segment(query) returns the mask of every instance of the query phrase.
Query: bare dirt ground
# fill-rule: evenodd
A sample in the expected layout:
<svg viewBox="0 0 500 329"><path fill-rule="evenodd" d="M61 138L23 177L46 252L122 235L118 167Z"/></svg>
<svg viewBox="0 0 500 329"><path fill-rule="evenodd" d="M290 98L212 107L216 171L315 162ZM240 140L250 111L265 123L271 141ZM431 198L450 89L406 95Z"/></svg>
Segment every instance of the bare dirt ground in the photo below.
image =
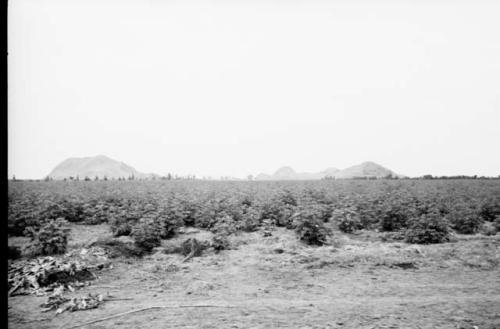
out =
<svg viewBox="0 0 500 329"><path fill-rule="evenodd" d="M182 263L183 256L159 251L140 260L120 258L112 260L113 267L98 273L100 279L68 296L79 296L89 293L108 293L117 298L131 298L127 300L108 301L94 310L66 312L56 316L53 312L41 313L40 306L47 297L17 296L9 298L9 328L67 328L128 311L151 308L80 327L85 328L344 328L500 328L500 236L487 237L479 235L459 238L456 242L439 245L419 246L396 242L384 243L372 232L348 236L339 234L333 246L319 247L308 247L299 242L293 232L278 228L271 237L263 237L260 232L240 234L232 239L233 250L225 250L218 254L208 250L201 256ZM81 248L83 242L110 234L105 226L75 227L71 245L73 249ZM210 232L188 231L165 243L165 248L189 237L209 238Z"/></svg>

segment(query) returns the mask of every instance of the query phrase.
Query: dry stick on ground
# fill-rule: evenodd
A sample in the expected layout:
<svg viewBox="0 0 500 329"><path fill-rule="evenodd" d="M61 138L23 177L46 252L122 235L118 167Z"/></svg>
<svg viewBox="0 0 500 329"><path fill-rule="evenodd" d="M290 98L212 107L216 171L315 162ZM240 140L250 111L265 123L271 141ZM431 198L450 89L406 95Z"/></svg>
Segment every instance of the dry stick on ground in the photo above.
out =
<svg viewBox="0 0 500 329"><path fill-rule="evenodd" d="M12 296L13 293L24 284L24 280L22 281L21 281L8 292L8 295L9 297Z"/></svg>
<svg viewBox="0 0 500 329"><path fill-rule="evenodd" d="M237 308L237 306L225 305L179 305L177 306L155 306L138 309L120 313L114 315L84 323L67 328L68 329L73 329L78 328L89 325L104 321L122 316L130 314L144 311L154 309L180 308L233 308Z"/></svg>
<svg viewBox="0 0 500 329"><path fill-rule="evenodd" d="M112 298L104 298L104 301L118 301L133 300L133 298L116 298L110 297Z"/></svg>
<svg viewBox="0 0 500 329"><path fill-rule="evenodd" d="M181 263L183 263L194 257L195 253L199 251L199 245L196 239L190 239L190 248L191 250L189 254L183 259Z"/></svg>
<svg viewBox="0 0 500 329"><path fill-rule="evenodd" d="M122 287L115 286L105 285L92 285L92 287L97 288L115 289L122 289Z"/></svg>
<svg viewBox="0 0 500 329"><path fill-rule="evenodd" d="M181 263L183 263L187 261L193 257L195 253L195 252L194 248L182 261Z"/></svg>
<svg viewBox="0 0 500 329"><path fill-rule="evenodd" d="M36 322L49 321L53 319L51 318L40 318L42 319L38 319L28 320L20 322L20 323L24 324Z"/></svg>

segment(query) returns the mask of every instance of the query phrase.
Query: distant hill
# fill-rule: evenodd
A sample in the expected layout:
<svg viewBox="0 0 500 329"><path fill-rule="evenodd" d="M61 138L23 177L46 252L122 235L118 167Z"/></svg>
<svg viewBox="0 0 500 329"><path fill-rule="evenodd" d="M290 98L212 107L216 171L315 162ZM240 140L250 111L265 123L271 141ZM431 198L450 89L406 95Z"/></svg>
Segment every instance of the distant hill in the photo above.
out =
<svg viewBox="0 0 500 329"><path fill-rule="evenodd" d="M326 176L335 176L340 170L336 168L330 167L332 168L328 168L321 173L325 175Z"/></svg>
<svg viewBox="0 0 500 329"><path fill-rule="evenodd" d="M364 162L360 164L352 166L342 170L335 174L335 178L346 178L365 177L382 178L391 175L395 177L401 176L391 170L373 162Z"/></svg>
<svg viewBox="0 0 500 329"><path fill-rule="evenodd" d="M262 173L256 176L254 180L312 180L321 179L327 177L332 177L340 179L357 178L382 178L391 175L395 177L403 177L388 169L373 162L365 162L358 165L352 166L342 170L335 168L328 168L320 172L314 173L298 173L288 166L279 168L274 174L270 175Z"/></svg>
<svg viewBox="0 0 500 329"><path fill-rule="evenodd" d="M282 167L277 170L272 176L274 179L283 180L294 179L297 175L297 174L292 168L287 166L288 167Z"/></svg>
<svg viewBox="0 0 500 329"><path fill-rule="evenodd" d="M99 155L94 157L68 158L54 168L48 175L50 177L57 180L77 176L81 179L87 177L94 179L97 175L101 180L105 177L112 179L113 178L126 178L133 176L136 178L150 178L154 176L158 177L158 175L141 173L132 167L122 162L120 162L103 155Z"/></svg>
<svg viewBox="0 0 500 329"><path fill-rule="evenodd" d="M47 176L53 179L60 180L71 177L83 179L86 177L93 179L97 176L100 180L106 177L110 179L127 178L133 176L139 179L146 179L154 177L160 177L159 175L143 173L128 165L103 155L100 155L92 157L68 158L55 167ZM394 177L402 177L391 170L373 162L364 162L341 170L331 167L319 172L312 173L302 172L297 172L289 166L285 166L280 168L271 175L263 173L258 174L254 180L317 180L329 177L338 179L361 178L383 178L391 175ZM239 179L231 177L223 177L224 180L239 180Z"/></svg>
<svg viewBox="0 0 500 329"><path fill-rule="evenodd" d="M254 179L257 180L271 180L272 178L272 176L267 174L261 173L257 175Z"/></svg>

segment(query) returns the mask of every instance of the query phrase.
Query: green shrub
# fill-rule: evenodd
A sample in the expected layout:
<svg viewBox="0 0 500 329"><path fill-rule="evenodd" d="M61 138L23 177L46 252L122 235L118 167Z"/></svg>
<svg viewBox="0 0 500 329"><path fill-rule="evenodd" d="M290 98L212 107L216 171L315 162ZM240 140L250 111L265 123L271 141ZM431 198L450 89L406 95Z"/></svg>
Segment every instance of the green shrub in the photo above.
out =
<svg viewBox="0 0 500 329"><path fill-rule="evenodd" d="M212 238L211 245L217 253L222 250L230 249L229 248L230 244L229 242L228 235L224 232L217 232Z"/></svg>
<svg viewBox="0 0 500 329"><path fill-rule="evenodd" d="M221 216L216 218L216 224L209 230L215 233L221 233L227 235L228 235L232 234L236 232L238 228L237 222L235 222L233 218L229 215L227 215L224 211L217 216Z"/></svg>
<svg viewBox="0 0 500 329"><path fill-rule="evenodd" d="M449 241L450 234L449 230L449 226L445 218L444 218L437 212L432 212L421 216L410 221L410 224L405 233L405 241L409 243L424 244L442 243Z"/></svg>
<svg viewBox="0 0 500 329"><path fill-rule="evenodd" d="M397 231L402 229L406 227L409 213L408 209L406 209L397 204L387 204L380 209L380 217L379 224L381 231Z"/></svg>
<svg viewBox="0 0 500 329"><path fill-rule="evenodd" d="M254 202L252 197L250 195L246 195L242 198L241 203L242 205L246 207L251 207L253 203Z"/></svg>
<svg viewBox="0 0 500 329"><path fill-rule="evenodd" d="M292 206L294 207L298 205L297 200L291 191L287 190L283 190L278 194L277 198L279 202L284 204L287 205Z"/></svg>
<svg viewBox="0 0 500 329"><path fill-rule="evenodd" d="M314 210L308 209L303 209L294 220L294 224L295 230L300 240L304 242L309 245L316 245L320 246L327 243L327 239L330 234L330 232L325 226L322 220L318 219L317 214Z"/></svg>
<svg viewBox="0 0 500 329"><path fill-rule="evenodd" d="M200 208L196 214L195 226L199 228L207 229L211 230L217 223L220 218L226 216L230 216L222 202L217 199L209 200L204 203Z"/></svg>
<svg viewBox="0 0 500 329"><path fill-rule="evenodd" d="M268 219L272 221L275 226L291 228L293 227L293 220L292 216L296 213L296 207L290 204L275 200L271 200L263 204L261 214L261 221Z"/></svg>
<svg viewBox="0 0 500 329"><path fill-rule="evenodd" d="M94 208L90 208L86 209L85 214L85 218L83 221L84 224L91 225L96 225L108 222L109 218L111 215L107 209L102 205L96 205Z"/></svg>
<svg viewBox="0 0 500 329"><path fill-rule="evenodd" d="M181 207L182 207L178 213L182 214L182 219L183 221L185 226L195 226L196 222L197 214L200 210L198 209L200 208L199 203L194 200L181 200Z"/></svg>
<svg viewBox="0 0 500 329"><path fill-rule="evenodd" d="M367 229L376 229L380 228L379 221L378 211L377 206L377 201L370 197L366 197L358 201L357 203L352 209L359 217L361 227Z"/></svg>
<svg viewBox="0 0 500 329"><path fill-rule="evenodd" d="M363 226L359 215L353 210L349 208L343 209L337 209L332 212L332 218L338 225L339 230L346 233L352 233L358 230L363 228Z"/></svg>
<svg viewBox="0 0 500 329"><path fill-rule="evenodd" d="M490 236L495 235L497 234L498 230L495 226L494 222L485 221L481 226L479 229L479 232L484 235Z"/></svg>
<svg viewBox="0 0 500 329"><path fill-rule="evenodd" d="M315 217L320 220L326 223L327 222L331 219L332 215L332 205L328 204L315 203L311 203L304 206L300 207L300 209L307 208L315 212Z"/></svg>
<svg viewBox="0 0 500 329"><path fill-rule="evenodd" d="M497 216L493 222L493 224L497 231L500 232L500 215L498 216Z"/></svg>
<svg viewBox="0 0 500 329"><path fill-rule="evenodd" d="M447 217L450 222L453 229L459 233L466 234L473 234L477 232L483 222L482 218L479 216L478 212L473 209L466 207L458 207L451 210Z"/></svg>
<svg viewBox="0 0 500 329"><path fill-rule="evenodd" d="M500 216L500 201L491 199L486 201L485 201L481 204L480 211L479 215L486 221L494 221L497 216Z"/></svg>
<svg viewBox="0 0 500 329"><path fill-rule="evenodd" d="M110 227L114 237L123 236L127 236L131 234L133 225L134 225L134 221L131 221L130 219L119 216L113 216L109 221Z"/></svg>
<svg viewBox="0 0 500 329"><path fill-rule="evenodd" d="M294 226L293 221L295 215L296 215L297 211L297 207L287 204L283 204L279 209L278 215L276 219L275 220L275 225L279 227L285 227L289 229L293 229Z"/></svg>
<svg viewBox="0 0 500 329"><path fill-rule="evenodd" d="M148 252L152 250L152 249L161 245L161 226L158 222L153 219L149 218L142 218L132 229L131 236L133 237L135 245L140 248Z"/></svg>
<svg viewBox="0 0 500 329"><path fill-rule="evenodd" d="M9 203L8 214L8 234L12 236L25 236L30 237L31 229L27 230L28 227L38 230L42 224L46 221L45 218L40 218L40 211L36 205L30 204L22 204L16 207Z"/></svg>
<svg viewBox="0 0 500 329"><path fill-rule="evenodd" d="M38 231L33 232L33 238L27 247L26 254L33 256L45 255L60 254L66 252L68 242L69 232L70 231L65 220L61 218L54 220L50 220L41 226Z"/></svg>
<svg viewBox="0 0 500 329"><path fill-rule="evenodd" d="M244 207L244 212L242 220L238 223L238 229L240 229L247 232L253 232L259 229L259 228L261 224L261 212L256 209L252 207L246 207L245 209Z"/></svg>
<svg viewBox="0 0 500 329"><path fill-rule="evenodd" d="M81 222L85 220L86 214L86 210L85 205L81 204L80 202L74 201L64 200L62 203L62 207L60 217L62 217L69 222Z"/></svg>
<svg viewBox="0 0 500 329"><path fill-rule="evenodd" d="M167 239L173 237L176 233L177 229L182 226L182 223L178 221L174 220L170 220L170 218L166 217L167 218L158 219L160 223L161 230L160 231L160 235L162 239Z"/></svg>
<svg viewBox="0 0 500 329"><path fill-rule="evenodd" d="M223 217L217 219L217 224L210 230L215 234L212 238L211 245L217 253L222 250L229 249L230 244L228 236L236 232L236 224L233 219L233 218L227 215L223 215Z"/></svg>

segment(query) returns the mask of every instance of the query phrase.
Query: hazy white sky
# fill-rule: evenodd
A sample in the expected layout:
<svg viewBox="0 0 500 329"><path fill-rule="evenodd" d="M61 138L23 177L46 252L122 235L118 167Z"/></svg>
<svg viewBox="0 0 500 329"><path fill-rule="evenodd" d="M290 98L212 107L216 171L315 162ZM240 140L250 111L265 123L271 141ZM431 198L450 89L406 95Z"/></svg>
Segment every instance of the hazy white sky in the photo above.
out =
<svg viewBox="0 0 500 329"><path fill-rule="evenodd" d="M147 172L241 177L262 172L270 173L288 164L298 171L317 171L330 167L342 168L368 160L377 162L399 173L413 176L429 173L439 175L465 174L500 175L500 2L490 1L236 1L9 0L8 35L9 65L9 176L15 175L19 178L40 178L48 174L55 165L69 157L104 154Z"/></svg>

